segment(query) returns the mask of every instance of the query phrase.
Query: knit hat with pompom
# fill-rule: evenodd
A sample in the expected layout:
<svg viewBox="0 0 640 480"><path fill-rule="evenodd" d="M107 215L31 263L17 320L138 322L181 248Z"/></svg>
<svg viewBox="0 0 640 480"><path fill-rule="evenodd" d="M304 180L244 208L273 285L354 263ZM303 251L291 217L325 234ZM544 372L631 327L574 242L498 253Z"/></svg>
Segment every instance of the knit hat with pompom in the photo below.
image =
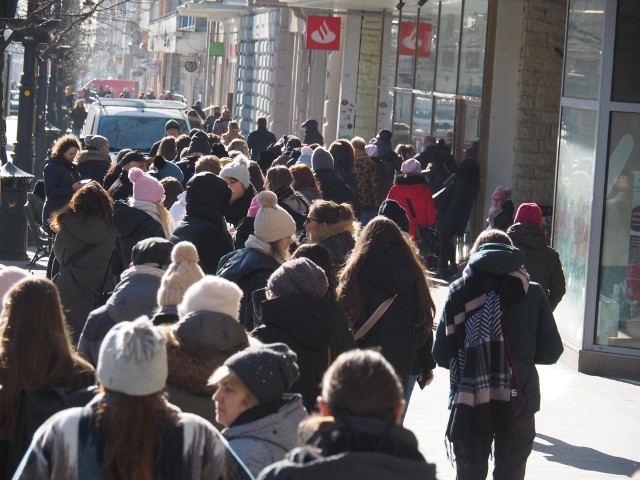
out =
<svg viewBox="0 0 640 480"><path fill-rule="evenodd" d="M180 304L187 289L196 282L204 277L204 273L198 264L199 259L197 249L191 242L183 241L176 244L172 251L171 257L172 263L163 275L157 297L159 306L176 305Z"/></svg>
<svg viewBox="0 0 640 480"><path fill-rule="evenodd" d="M257 196L257 201L260 206L255 218L254 225L254 235L264 242L273 242L294 235L296 231L296 224L290 214L277 204L277 198L276 194L270 191L262 191Z"/></svg>
<svg viewBox="0 0 640 480"><path fill-rule="evenodd" d="M161 200L164 196L164 189L161 183L155 178L147 174L137 167L134 167L129 170L128 177L133 184L133 196L135 200L145 201L155 203Z"/></svg>
<svg viewBox="0 0 640 480"><path fill-rule="evenodd" d="M239 318L240 302L244 292L233 282L217 276L207 275L189 287L185 293L182 301L178 307L178 312L181 319L194 312L201 310L226 314L236 320Z"/></svg>

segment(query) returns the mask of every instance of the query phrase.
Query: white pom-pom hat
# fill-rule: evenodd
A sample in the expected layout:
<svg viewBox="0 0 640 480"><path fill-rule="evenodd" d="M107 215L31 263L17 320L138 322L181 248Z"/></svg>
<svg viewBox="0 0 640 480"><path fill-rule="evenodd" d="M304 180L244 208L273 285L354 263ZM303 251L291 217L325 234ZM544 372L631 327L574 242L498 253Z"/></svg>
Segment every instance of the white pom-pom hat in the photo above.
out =
<svg viewBox="0 0 640 480"><path fill-rule="evenodd" d="M199 260L198 253L195 246L191 242L183 241L176 244L171 252L172 263L164 274L158 292L157 298L159 306L176 305L180 304L187 289L196 282L204 277L204 273L198 264Z"/></svg>
<svg viewBox="0 0 640 480"><path fill-rule="evenodd" d="M178 314L181 319L193 312L201 310L223 313L231 317L237 321L239 317L240 302L244 292L234 283L230 281L216 276L208 275L189 287L185 293L182 301L178 307Z"/></svg>

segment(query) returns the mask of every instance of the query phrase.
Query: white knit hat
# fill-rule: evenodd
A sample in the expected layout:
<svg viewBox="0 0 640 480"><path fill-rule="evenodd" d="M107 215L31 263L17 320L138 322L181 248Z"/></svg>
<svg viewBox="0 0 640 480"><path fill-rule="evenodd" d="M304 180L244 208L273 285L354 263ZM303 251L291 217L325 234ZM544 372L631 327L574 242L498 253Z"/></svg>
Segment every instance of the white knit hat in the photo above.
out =
<svg viewBox="0 0 640 480"><path fill-rule="evenodd" d="M201 310L222 313L230 316L238 321L239 316L240 302L244 292L234 283L223 278L211 275L207 275L189 287L185 293L182 301L178 307L178 314L181 319L193 312Z"/></svg>
<svg viewBox="0 0 640 480"><path fill-rule="evenodd" d="M295 222L289 213L277 204L277 197L275 193L266 190L261 192L257 196L257 201L260 206L254 222L254 235L264 242L273 242L296 234L296 226Z"/></svg>
<svg viewBox="0 0 640 480"><path fill-rule="evenodd" d="M117 323L107 334L102 343L99 354L97 372L100 383L108 390L122 393L133 396L146 396L162 391L165 387L168 374L166 343L164 335L151 322L147 317L141 317L133 321L125 321Z"/></svg>
<svg viewBox="0 0 640 480"><path fill-rule="evenodd" d="M245 190L249 188L250 182L250 175L248 167L244 162L239 161L235 160L222 168L219 174L220 177L230 177L235 179L241 183L244 186Z"/></svg>
<svg viewBox="0 0 640 480"><path fill-rule="evenodd" d="M193 284L204 277L204 273L198 264L199 259L197 249L191 242L183 241L176 244L172 251L171 257L172 263L163 275L157 297L159 307L170 305L176 305L180 304L187 289Z"/></svg>

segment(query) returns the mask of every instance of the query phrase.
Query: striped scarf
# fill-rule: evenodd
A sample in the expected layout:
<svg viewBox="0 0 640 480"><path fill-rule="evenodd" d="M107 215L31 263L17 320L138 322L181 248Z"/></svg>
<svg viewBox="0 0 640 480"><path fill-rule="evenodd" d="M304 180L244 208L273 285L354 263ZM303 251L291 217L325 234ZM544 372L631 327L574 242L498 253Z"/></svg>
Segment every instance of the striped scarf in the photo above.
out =
<svg viewBox="0 0 640 480"><path fill-rule="evenodd" d="M511 376L502 325L503 313L525 296L528 286L528 276L523 269L504 275L494 275L467 267L464 271L462 278L452 284L445 309L446 329L446 342L450 360L450 387L454 398L446 433L447 439L452 443L478 435L486 435L506 431L510 400Z"/></svg>

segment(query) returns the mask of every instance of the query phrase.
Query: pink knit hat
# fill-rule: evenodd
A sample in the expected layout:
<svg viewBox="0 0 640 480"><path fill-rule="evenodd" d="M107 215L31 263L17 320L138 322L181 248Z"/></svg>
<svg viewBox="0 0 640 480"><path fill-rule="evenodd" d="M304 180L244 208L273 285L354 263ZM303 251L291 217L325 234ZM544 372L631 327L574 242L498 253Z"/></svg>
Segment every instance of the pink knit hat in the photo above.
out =
<svg viewBox="0 0 640 480"><path fill-rule="evenodd" d="M514 223L527 223L535 225L538 227L542 227L542 213L540 207L535 203L522 203L519 207L516 214L514 219Z"/></svg>
<svg viewBox="0 0 640 480"><path fill-rule="evenodd" d="M142 171L141 169L134 167L129 170L128 176L133 185L133 196L135 200L147 201L153 203L160 201L165 195L164 189L162 185L158 180Z"/></svg>
<svg viewBox="0 0 640 480"><path fill-rule="evenodd" d="M401 168L401 172L406 175L417 175L421 173L421 165L419 161L414 158L410 158L402 163Z"/></svg>

